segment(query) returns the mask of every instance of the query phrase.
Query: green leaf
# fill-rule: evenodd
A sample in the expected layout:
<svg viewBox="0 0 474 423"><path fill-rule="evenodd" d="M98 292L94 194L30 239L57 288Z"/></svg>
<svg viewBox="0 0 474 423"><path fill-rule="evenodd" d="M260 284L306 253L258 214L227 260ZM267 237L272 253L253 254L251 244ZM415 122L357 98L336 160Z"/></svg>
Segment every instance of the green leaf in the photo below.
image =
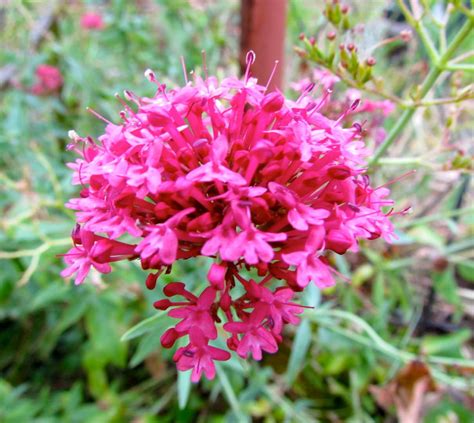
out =
<svg viewBox="0 0 474 423"><path fill-rule="evenodd" d="M303 292L302 297L303 301L303 305L304 304L311 307L316 307L320 304L321 300L321 290L314 284L309 284Z"/></svg>
<svg viewBox="0 0 474 423"><path fill-rule="evenodd" d="M352 281L353 285L357 287L361 285L365 282L369 280L374 274L375 270L373 266L369 263L365 263L360 266L358 266L356 270L354 272L352 277Z"/></svg>
<svg viewBox="0 0 474 423"><path fill-rule="evenodd" d="M236 355L232 355L230 359L221 363L221 364L235 374L236 373L243 375L247 373L248 373L249 369L248 363L243 359L242 359Z"/></svg>
<svg viewBox="0 0 474 423"><path fill-rule="evenodd" d="M385 295L385 280L383 272L378 272L375 278L375 279L372 290L372 300L377 307L379 308L383 307Z"/></svg>
<svg viewBox="0 0 474 423"><path fill-rule="evenodd" d="M308 320L304 319L299 326L295 337L290 356L286 373L286 378L288 385L292 385L302 367L304 360L309 348L311 343L312 333L310 324Z"/></svg>
<svg viewBox="0 0 474 423"><path fill-rule="evenodd" d="M106 374L105 369L105 364L103 358L98 355L95 351L91 349L87 349L83 357L83 365L85 369L87 374L88 384L89 389L92 395L96 398L100 398L107 390L108 383Z"/></svg>
<svg viewBox="0 0 474 423"><path fill-rule="evenodd" d="M42 289L38 295L34 297L30 307L30 311L37 311L41 309L46 307L55 302L61 301L69 298L68 295L70 290L69 286L63 284L58 286L58 283L53 283L47 287Z"/></svg>
<svg viewBox="0 0 474 423"><path fill-rule="evenodd" d="M44 357L47 357L55 346L58 339L64 331L81 319L85 312L88 306L87 300L83 300L79 301L73 301L72 304L68 304L64 309L58 322L46 335L41 347L41 352Z"/></svg>
<svg viewBox="0 0 474 423"><path fill-rule="evenodd" d="M342 351L336 354L332 354L326 357L326 361L322 364L325 374L332 375L339 375L344 371L350 368L351 362L352 362L351 357L353 357L352 353Z"/></svg>
<svg viewBox="0 0 474 423"><path fill-rule="evenodd" d="M458 306L460 305L460 300L458 292L458 288L454 273L452 268L448 268L442 272L434 272L433 279L434 287L436 291L443 299L452 304Z"/></svg>
<svg viewBox="0 0 474 423"><path fill-rule="evenodd" d="M147 333L156 328L156 327L166 315L166 311L162 311L148 318L143 320L128 330L122 335L121 340L123 342L128 341L135 338Z"/></svg>
<svg viewBox="0 0 474 423"><path fill-rule="evenodd" d="M131 368L135 367L139 364L153 352L160 348L161 343L160 342L160 337L158 333L153 333L141 338L139 343L137 349L135 353L132 357L129 364Z"/></svg>
<svg viewBox="0 0 474 423"><path fill-rule="evenodd" d="M471 331L466 328L447 335L431 336L425 336L422 341L421 346L423 352L428 355L436 355L442 353L454 357L462 357L460 350L462 345L471 338Z"/></svg>
<svg viewBox="0 0 474 423"><path fill-rule="evenodd" d="M179 409L183 409L186 407L189 397L191 389L191 377L192 369L187 371L179 371L177 378L177 390Z"/></svg>
<svg viewBox="0 0 474 423"><path fill-rule="evenodd" d="M337 268L341 274L349 278L351 277L351 271L350 266L347 260L344 256L338 254L334 254L334 258ZM311 284L309 285L313 285L315 284Z"/></svg>
<svg viewBox="0 0 474 423"><path fill-rule="evenodd" d="M234 391L225 371L222 368L220 364L216 364L216 370L217 376L220 382L229 403L233 411L237 416L242 416L243 418L243 413L240 407L239 401L238 401L236 393Z"/></svg>
<svg viewBox="0 0 474 423"><path fill-rule="evenodd" d="M457 264L457 272L458 270L460 276L465 280L470 282L474 282L474 260L467 260L465 261Z"/></svg>
<svg viewBox="0 0 474 423"><path fill-rule="evenodd" d="M439 233L435 231L431 228L427 226L416 226L407 233L408 236L412 238L417 242L421 244L432 246L436 248L442 249L444 247L445 241L443 237Z"/></svg>
<svg viewBox="0 0 474 423"><path fill-rule="evenodd" d="M115 304L108 302L105 298L97 297L91 304L85 315L85 319L86 329L90 339L91 347L95 354L101 358L106 363L112 363L118 366L124 366L126 362L127 345L120 342L118 324L120 316L120 310Z"/></svg>
<svg viewBox="0 0 474 423"><path fill-rule="evenodd" d="M423 419L423 423L437 423L448 422L453 421L461 423L472 423L474 420L474 413L470 410L462 405L463 404L457 402L453 402L448 399L443 399L435 404L431 409L429 409Z"/></svg>
<svg viewBox="0 0 474 423"><path fill-rule="evenodd" d="M395 229L395 234L397 238L391 242L394 245L409 245L414 243L415 239L411 236L410 236L405 232L399 229Z"/></svg>

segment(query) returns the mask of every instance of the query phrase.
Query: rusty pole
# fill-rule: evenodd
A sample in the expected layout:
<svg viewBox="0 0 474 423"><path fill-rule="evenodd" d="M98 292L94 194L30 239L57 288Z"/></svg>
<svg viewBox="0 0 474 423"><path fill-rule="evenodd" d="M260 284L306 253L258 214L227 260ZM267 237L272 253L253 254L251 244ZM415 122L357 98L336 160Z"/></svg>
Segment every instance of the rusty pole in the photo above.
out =
<svg viewBox="0 0 474 423"><path fill-rule="evenodd" d="M253 50L256 54L256 60L251 69L251 75L258 78L260 85L266 85L267 81L270 76L276 60L280 61L269 87L270 91L276 88L282 90L283 86L284 52L284 45L286 29L287 0L241 0L241 40L240 63L242 72L244 72L246 67L245 58L248 51Z"/></svg>

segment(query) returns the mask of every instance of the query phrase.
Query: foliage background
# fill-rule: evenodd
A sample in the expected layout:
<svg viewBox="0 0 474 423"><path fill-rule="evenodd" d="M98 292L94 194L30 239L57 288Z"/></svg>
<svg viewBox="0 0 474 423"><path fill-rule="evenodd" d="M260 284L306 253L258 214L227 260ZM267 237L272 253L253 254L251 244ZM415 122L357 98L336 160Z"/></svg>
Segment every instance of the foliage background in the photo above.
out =
<svg viewBox="0 0 474 423"><path fill-rule="evenodd" d="M473 422L472 335L474 312L473 210L470 184L473 126L472 100L420 108L373 176L380 184L416 167L418 172L393 187L399 210L411 204L414 214L396 219L400 241L389 247L380 242L346 258L335 257L337 268L353 280L323 292L310 287L300 301L315 306L298 328L289 328L280 352L257 363L232 360L219 367L217 380L191 387L186 373L177 377L170 352L159 347L159 336L170 321L151 307L158 294L144 289L144 276L137 263L118 264L113 273L77 288L58 277L63 265L56 255L67 250L74 215L62 205L74 192L66 163L72 158L65 148L67 131L74 127L82 134L100 135L103 124L85 111L86 105L115 120L121 107L112 95L127 88L146 96L153 90L142 76L145 68L152 68L171 85L182 80L179 56L185 56L188 68L200 70L202 48L207 52L209 67L218 75L238 73L239 1L167 0L61 2L8 0L0 6L0 240L0 422L29 422L304 421L391 421L405 408L418 407L427 422ZM397 43L376 51L377 74L384 77L386 88L401 96L428 71L428 55L416 37L406 45ZM325 28L323 1L292 0L288 12L287 80L297 80L310 74L312 65L292 52L301 30L310 36ZM396 3L381 1L351 3L351 18L367 30L356 39L361 51L408 27ZM40 97L28 93L37 66L43 62L60 67L65 82L60 94ZM206 273L206 262L187 262L177 266L168 278L198 285ZM472 74L459 72L444 75L432 92L435 97L449 97L451 92L472 82ZM78 23L85 10L101 12L107 22L104 31L85 31ZM436 391L416 397L414 389L426 371L437 381ZM381 395L390 392L388 386L396 386L400 400L395 407L384 406ZM410 379L404 378L403 368L417 358L426 363L419 374L409 366ZM460 13L446 29L449 39L456 33L464 19ZM434 15L447 6L442 0L426 2ZM389 130L401 112L397 109L384 125ZM463 48L465 53L473 49L472 39ZM52 12L52 24L41 30Z"/></svg>

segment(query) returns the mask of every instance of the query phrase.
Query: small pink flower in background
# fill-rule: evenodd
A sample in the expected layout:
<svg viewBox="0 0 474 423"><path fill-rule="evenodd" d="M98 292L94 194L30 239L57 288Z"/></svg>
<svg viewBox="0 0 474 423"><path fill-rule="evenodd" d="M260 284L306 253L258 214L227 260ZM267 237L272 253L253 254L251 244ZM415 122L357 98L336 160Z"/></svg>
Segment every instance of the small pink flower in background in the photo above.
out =
<svg viewBox="0 0 474 423"><path fill-rule="evenodd" d="M188 344L175 352L174 359L179 370L192 369L192 380L197 382L203 373L209 379L215 376L215 361L230 359L229 352L212 345L219 336L226 338L227 348L241 356L261 360L263 352L277 352L285 324L297 324L303 307L294 302L294 296L311 282L324 289L335 283L328 255L356 251L360 240L392 239L393 227L383 207L392 205L386 187L372 188L366 172L365 158L369 153L361 138L361 125L352 121L360 100L337 104L338 116L333 108L329 117L323 114L333 103L327 91L319 98L314 98L310 89L305 89L297 101L289 101L280 92L267 93L266 88L248 76L253 55L249 55L247 74L242 81L232 77L219 81L214 76L203 79L197 76L183 87L167 90L150 70L146 77L158 87L152 98L141 98L126 90L121 124L109 124L98 142L71 132L71 147L80 157L70 166L74 171L73 183L83 187L79 198L71 199L66 205L75 210L80 227L73 238L76 245L64 256L68 266L62 276L76 275L76 283L81 283L91 267L103 273L111 271L109 262L138 258L143 269L154 271L147 277L146 286L153 290L161 273L170 271L176 261L205 256L213 260L199 297L191 293L183 282L169 282L162 287L165 298L155 302L153 306L179 321L161 336L162 346L170 349L179 338L187 338ZM318 74L324 90L338 81L328 75ZM378 109L380 105L367 103L367 111ZM250 280L245 270L251 270L255 276ZM128 243L117 240L126 235Z"/></svg>
<svg viewBox="0 0 474 423"><path fill-rule="evenodd" d="M87 12L81 16L80 24L83 29L92 30L100 30L104 29L105 25L105 24L102 17L103 16L98 13L94 12Z"/></svg>
<svg viewBox="0 0 474 423"><path fill-rule="evenodd" d="M315 82L319 82L325 89L332 89L335 84L340 81L339 77L336 76L327 70L325 69L315 68L313 71L313 79Z"/></svg>
<svg viewBox="0 0 474 423"><path fill-rule="evenodd" d="M35 71L36 81L30 89L31 93L39 96L52 94L59 91L63 84L63 77L58 67L49 65L43 64L37 67Z"/></svg>

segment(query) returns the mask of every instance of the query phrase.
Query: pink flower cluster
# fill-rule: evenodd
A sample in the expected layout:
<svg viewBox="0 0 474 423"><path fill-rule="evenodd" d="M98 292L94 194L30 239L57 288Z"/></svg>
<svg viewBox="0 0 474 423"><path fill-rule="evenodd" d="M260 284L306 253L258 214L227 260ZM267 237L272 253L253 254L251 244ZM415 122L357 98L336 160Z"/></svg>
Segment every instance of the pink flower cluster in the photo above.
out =
<svg viewBox="0 0 474 423"><path fill-rule="evenodd" d="M176 351L174 358L179 370L192 369L192 381L198 381L203 373L210 379L215 375L214 361L230 359L230 352L210 344L218 338L218 326L222 323L220 335L227 334L227 348L244 358L250 354L259 361L263 352L277 352L284 324L296 324L303 307L294 302L294 296L311 282L322 288L335 284L328 256L332 252L342 254L349 250L356 251L360 239L392 238L393 228L382 207L392 205L386 187L372 188L365 173L364 158L368 153L361 139L361 124L346 128L342 125L345 115L357 107L357 101L335 121L320 113L325 100L314 100L309 86L295 102L287 99L279 92L269 92L248 74L255 56L249 52L247 74L242 80L232 77L219 81L214 77L195 77L183 87L169 90L157 81L152 71L145 74L158 88L153 98L141 98L125 90L126 101L117 96L124 106L121 124L109 123L97 142L71 131L71 146L81 157L69 166L74 170L73 182L83 187L79 197L70 200L66 205L76 211L78 225L73 233L74 247L64 256L68 266L61 274L66 277L76 273L76 284L83 281L91 267L104 274L111 271L110 262L139 259L144 270L152 270L145 283L149 289L155 288L159 274L169 271L175 261L202 256L214 258L207 277L207 286L197 297L181 282L169 283L162 288L166 298L155 302L155 307L180 321L162 335L161 344L168 349L180 338L187 337L187 344ZM280 281L280 287L274 288L270 281ZM246 270L253 271L253 279L247 276Z"/></svg>
<svg viewBox="0 0 474 423"><path fill-rule="evenodd" d="M105 28L105 24L102 15L98 13L92 12L87 12L81 16L80 23L80 25L83 29L88 30L97 30L99 31L104 29Z"/></svg>
<svg viewBox="0 0 474 423"><path fill-rule="evenodd" d="M31 93L39 96L48 95L59 91L64 83L62 75L60 71L57 67L45 64L41 64L36 68L35 73L36 77L36 81L30 89Z"/></svg>

